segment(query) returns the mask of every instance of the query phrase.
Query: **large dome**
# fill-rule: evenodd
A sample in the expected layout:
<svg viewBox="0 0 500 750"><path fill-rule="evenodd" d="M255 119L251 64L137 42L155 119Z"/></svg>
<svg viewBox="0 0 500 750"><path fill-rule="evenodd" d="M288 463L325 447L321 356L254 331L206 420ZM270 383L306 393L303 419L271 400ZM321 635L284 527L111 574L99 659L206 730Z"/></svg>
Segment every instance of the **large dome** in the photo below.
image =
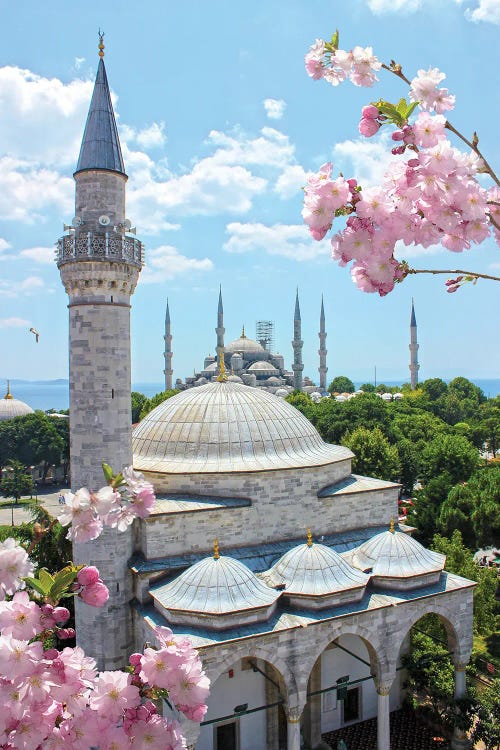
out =
<svg viewBox="0 0 500 750"><path fill-rule="evenodd" d="M232 382L213 382L202 386L184 391L163 402L151 412L138 424L133 433L134 466L137 470L164 473L202 473L262 471L323 465L352 458L351 451L343 447L326 444L311 423L294 407L287 402L267 392Z"/></svg>
<svg viewBox="0 0 500 750"><path fill-rule="evenodd" d="M240 352L248 354L258 354L266 351L262 345L256 341L246 337L243 327L241 337L228 344L225 348L225 353L233 353Z"/></svg>
<svg viewBox="0 0 500 750"><path fill-rule="evenodd" d="M10 392L10 388L8 385L6 396L0 400L0 421L1 421L29 414L34 413L33 409L25 403L13 397Z"/></svg>

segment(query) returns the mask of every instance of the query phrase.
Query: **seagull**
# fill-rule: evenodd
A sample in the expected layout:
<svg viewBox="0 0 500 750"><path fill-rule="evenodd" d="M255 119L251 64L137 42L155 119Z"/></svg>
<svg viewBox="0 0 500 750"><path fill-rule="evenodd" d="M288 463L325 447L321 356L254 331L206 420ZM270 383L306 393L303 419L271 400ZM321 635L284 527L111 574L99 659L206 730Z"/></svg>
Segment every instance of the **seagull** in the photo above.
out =
<svg viewBox="0 0 500 750"><path fill-rule="evenodd" d="M36 339L36 343L38 343L39 339L39 332L33 327L32 326L29 330L30 332L34 334Z"/></svg>

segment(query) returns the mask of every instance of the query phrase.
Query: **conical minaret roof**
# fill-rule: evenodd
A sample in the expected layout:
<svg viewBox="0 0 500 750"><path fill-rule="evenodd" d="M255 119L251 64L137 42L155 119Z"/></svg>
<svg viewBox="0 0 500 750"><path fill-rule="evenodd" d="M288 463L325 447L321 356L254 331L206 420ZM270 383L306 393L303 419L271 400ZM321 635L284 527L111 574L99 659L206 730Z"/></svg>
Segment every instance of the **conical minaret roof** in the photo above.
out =
<svg viewBox="0 0 500 750"><path fill-rule="evenodd" d="M415 327L417 326L415 313L414 306L414 302L412 298L411 318L410 325L411 327Z"/></svg>
<svg viewBox="0 0 500 750"><path fill-rule="evenodd" d="M295 309L294 316L294 320L301 320L300 307L299 302L298 287L296 293Z"/></svg>
<svg viewBox="0 0 500 750"><path fill-rule="evenodd" d="M125 171L116 122L112 104L104 62L101 56L99 63L91 102L87 119L77 166L75 174L81 171L89 169L100 169L114 171L125 175Z"/></svg>

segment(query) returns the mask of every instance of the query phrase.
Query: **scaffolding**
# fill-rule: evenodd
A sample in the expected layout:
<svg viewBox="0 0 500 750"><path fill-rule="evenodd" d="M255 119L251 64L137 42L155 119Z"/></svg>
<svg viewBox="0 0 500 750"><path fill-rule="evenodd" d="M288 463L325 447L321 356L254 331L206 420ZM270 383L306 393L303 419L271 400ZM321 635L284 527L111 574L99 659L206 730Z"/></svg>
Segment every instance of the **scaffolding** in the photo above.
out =
<svg viewBox="0 0 500 750"><path fill-rule="evenodd" d="M256 339L267 351L271 353L274 351L275 343L275 325L274 321L266 320L260 320L256 322Z"/></svg>

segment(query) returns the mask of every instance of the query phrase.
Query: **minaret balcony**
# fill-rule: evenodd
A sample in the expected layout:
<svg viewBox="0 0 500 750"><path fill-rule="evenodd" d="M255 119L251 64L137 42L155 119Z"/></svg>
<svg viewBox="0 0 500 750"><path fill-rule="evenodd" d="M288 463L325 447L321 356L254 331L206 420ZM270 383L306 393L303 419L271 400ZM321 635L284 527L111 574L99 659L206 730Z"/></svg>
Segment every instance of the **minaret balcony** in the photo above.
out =
<svg viewBox="0 0 500 750"><path fill-rule="evenodd" d="M144 248L142 242L134 237L123 236L108 232L104 234L91 232L84 233L80 232L66 235L59 239L57 243L57 267L69 262L90 260L94 261L98 260L122 262L141 268L144 264Z"/></svg>

